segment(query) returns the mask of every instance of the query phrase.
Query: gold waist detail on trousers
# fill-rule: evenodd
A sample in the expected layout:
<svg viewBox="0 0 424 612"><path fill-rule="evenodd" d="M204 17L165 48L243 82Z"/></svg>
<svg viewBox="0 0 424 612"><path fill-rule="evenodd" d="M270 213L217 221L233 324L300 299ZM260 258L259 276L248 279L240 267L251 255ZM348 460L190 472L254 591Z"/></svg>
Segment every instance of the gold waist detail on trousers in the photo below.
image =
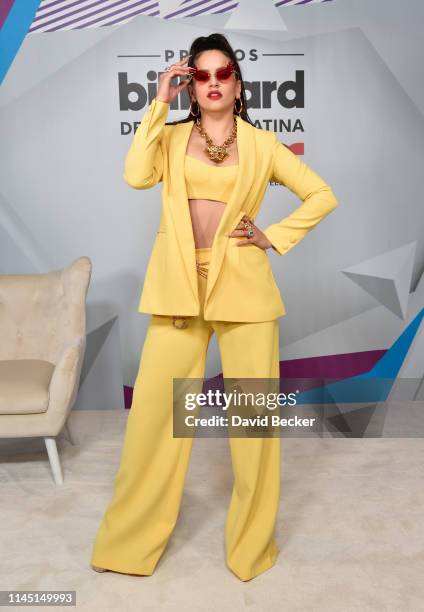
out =
<svg viewBox="0 0 424 612"><path fill-rule="evenodd" d="M208 261L204 262L196 262L196 265L197 271L202 277L207 278L208 274L208 266L210 262Z"/></svg>

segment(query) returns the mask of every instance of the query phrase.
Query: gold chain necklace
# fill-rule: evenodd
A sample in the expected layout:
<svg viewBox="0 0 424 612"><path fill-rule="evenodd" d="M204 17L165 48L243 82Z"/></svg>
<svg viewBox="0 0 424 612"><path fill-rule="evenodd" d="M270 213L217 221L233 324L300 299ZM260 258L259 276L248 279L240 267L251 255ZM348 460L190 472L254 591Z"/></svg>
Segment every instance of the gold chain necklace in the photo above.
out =
<svg viewBox="0 0 424 612"><path fill-rule="evenodd" d="M236 139L237 135L237 124L236 117L234 114L234 119L232 131L230 136L226 139L222 145L218 145L214 144L211 138L205 131L201 125L200 118L198 117L195 124L196 127L200 133L206 140L207 146L203 151L208 155L210 160L216 163L221 163L229 155L228 150L228 146Z"/></svg>

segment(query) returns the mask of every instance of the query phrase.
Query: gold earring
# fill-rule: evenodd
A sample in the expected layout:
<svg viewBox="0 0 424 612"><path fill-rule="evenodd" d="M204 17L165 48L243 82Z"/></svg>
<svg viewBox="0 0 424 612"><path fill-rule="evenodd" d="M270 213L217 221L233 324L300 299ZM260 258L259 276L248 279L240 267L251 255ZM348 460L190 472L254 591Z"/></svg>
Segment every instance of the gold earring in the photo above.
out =
<svg viewBox="0 0 424 612"><path fill-rule="evenodd" d="M240 115L241 112L243 108L243 104L241 98L236 98L235 100L234 109L235 113L239 115ZM240 102L240 109L237 110L236 107L237 100L241 101Z"/></svg>
<svg viewBox="0 0 424 612"><path fill-rule="evenodd" d="M192 109L192 105L193 101L191 101L189 109L190 114L191 114L195 117L201 116L200 115L200 108L197 101L194 101L196 104L197 102L198 110L197 114L193 113Z"/></svg>

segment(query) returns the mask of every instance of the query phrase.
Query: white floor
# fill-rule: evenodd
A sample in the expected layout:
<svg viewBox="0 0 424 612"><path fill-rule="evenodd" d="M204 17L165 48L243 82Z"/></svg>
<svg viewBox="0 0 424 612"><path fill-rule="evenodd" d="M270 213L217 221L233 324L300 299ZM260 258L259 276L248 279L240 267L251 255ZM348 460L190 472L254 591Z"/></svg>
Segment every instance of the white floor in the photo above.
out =
<svg viewBox="0 0 424 612"><path fill-rule="evenodd" d="M90 552L97 527L112 493L112 480L118 467L127 411L76 411L71 414L70 427L76 443L73 447L65 438L58 439L65 485L54 485L42 439L0 439L1 533L0 590L76 590L77 610L105 612L109 610L151 612L323 611L328 612L372 611L415 612L423 610L424 592L424 489L423 485L424 443L422 439L282 439L282 492L278 531L278 543L281 550L276 566L249 582L240 582L225 565L223 542L224 523L232 485L231 463L227 439L195 439L179 520L172 537L153 575L149 577L127 576L109 572L99 575L90 569Z"/></svg>

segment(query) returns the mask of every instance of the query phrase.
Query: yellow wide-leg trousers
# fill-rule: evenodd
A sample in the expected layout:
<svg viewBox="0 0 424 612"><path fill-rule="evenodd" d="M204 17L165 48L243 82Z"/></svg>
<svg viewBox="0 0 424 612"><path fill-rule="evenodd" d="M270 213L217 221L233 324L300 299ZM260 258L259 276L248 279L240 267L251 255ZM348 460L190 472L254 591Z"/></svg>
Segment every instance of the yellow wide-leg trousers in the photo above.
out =
<svg viewBox="0 0 424 612"><path fill-rule="evenodd" d="M193 441L193 437L173 438L173 378L204 378L207 346L213 333L217 335L224 377L279 378L279 363L278 320L248 323L244 322L204 321L202 311L198 317L187 317L188 326L180 328L173 324L171 316L151 315L134 387L132 405L129 413L119 469L115 477L113 497L100 524L93 547L91 564L122 573L149 575L153 573L170 537L178 517ZM241 580L246 582L273 566L279 552L275 539L275 529L280 497L280 437L261 438L229 437L234 483L225 526L225 551L227 567ZM200 271L203 266L206 270L211 248L196 249L199 293L203 305L207 280Z"/></svg>

